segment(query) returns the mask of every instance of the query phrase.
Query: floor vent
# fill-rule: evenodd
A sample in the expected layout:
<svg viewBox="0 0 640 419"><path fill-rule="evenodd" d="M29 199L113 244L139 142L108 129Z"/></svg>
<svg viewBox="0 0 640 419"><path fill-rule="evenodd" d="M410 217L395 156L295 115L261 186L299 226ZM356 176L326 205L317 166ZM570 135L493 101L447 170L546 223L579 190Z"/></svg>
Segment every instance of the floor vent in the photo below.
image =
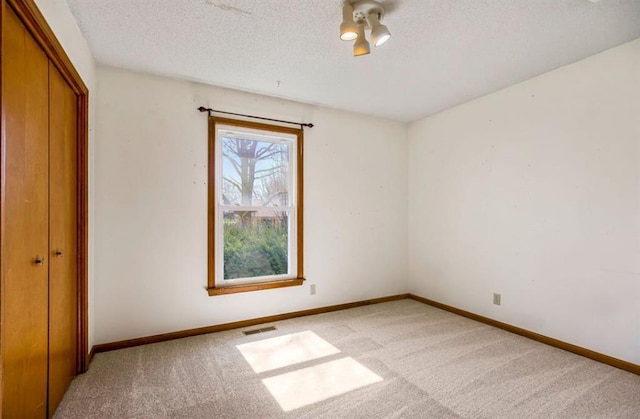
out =
<svg viewBox="0 0 640 419"><path fill-rule="evenodd" d="M250 330L244 331L243 330L244 335L252 335L254 334L266 332L273 331L277 330L276 327L272 326L263 328L257 329Z"/></svg>

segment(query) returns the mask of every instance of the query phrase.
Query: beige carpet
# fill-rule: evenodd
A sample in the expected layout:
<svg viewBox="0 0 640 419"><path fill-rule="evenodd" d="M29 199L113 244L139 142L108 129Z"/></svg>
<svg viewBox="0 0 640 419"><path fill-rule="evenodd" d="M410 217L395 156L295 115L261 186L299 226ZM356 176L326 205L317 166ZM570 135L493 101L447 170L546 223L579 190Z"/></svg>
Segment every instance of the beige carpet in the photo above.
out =
<svg viewBox="0 0 640 419"><path fill-rule="evenodd" d="M105 353L96 355L87 373L76 378L56 413L57 418L408 418L640 418L640 377L411 300L401 300L342 311L277 322L277 330L245 336L240 329ZM274 383L279 387L275 390L290 398L287 412L267 387ZM276 350L271 355L265 348L276 348L286 342L286 357ZM325 341L312 345L338 349L309 351L305 344ZM332 384L331 367L337 365L340 379ZM251 367L256 359L269 367ZM357 381L363 378L380 377L380 381ZM331 397L315 402L326 390ZM257 346L247 343L265 341ZM331 396L331 391L345 391Z"/></svg>

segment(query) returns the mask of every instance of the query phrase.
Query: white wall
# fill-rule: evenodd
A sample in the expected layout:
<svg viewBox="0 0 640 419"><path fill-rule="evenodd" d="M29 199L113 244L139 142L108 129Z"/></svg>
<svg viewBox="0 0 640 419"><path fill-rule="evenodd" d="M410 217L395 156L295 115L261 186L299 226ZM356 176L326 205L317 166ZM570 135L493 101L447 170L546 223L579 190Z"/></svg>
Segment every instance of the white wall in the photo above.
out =
<svg viewBox="0 0 640 419"><path fill-rule="evenodd" d="M96 74L95 61L86 41L81 32L65 0L36 0L35 2L81 77L89 90L89 192L89 323L88 327L89 341L89 348L93 347L95 334L94 327L93 295L94 285L94 244L93 240L95 231L94 214L95 210L94 203L94 175L93 166L94 162L95 142L94 130L96 118L95 106Z"/></svg>
<svg viewBox="0 0 640 419"><path fill-rule="evenodd" d="M635 41L412 124L409 128L409 290L413 293L640 365L640 40ZM502 293L502 306L492 305L492 292Z"/></svg>
<svg viewBox="0 0 640 419"><path fill-rule="evenodd" d="M98 67L98 112L96 158L95 319L96 343L103 343L402 293L407 289L407 222L406 127L401 124L363 116L195 83ZM207 117L195 109L202 105L230 111L298 121L313 122L316 126L305 131L305 275L308 280L304 286L212 297L206 293L207 217ZM317 283L317 294L310 297L309 286Z"/></svg>

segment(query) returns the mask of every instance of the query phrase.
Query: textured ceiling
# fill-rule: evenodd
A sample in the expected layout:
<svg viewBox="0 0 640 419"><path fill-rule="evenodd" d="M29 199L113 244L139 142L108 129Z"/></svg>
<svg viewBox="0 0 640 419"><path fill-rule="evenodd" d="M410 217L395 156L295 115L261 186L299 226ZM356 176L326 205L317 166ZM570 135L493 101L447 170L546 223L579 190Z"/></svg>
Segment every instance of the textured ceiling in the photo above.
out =
<svg viewBox="0 0 640 419"><path fill-rule="evenodd" d="M338 37L342 0L67 0L98 62L116 67L191 80L408 122L473 99L636 38L640 37L640 0L398 0L386 0L389 11L383 20L393 35L390 41L363 57L352 57L352 43L341 41Z"/></svg>

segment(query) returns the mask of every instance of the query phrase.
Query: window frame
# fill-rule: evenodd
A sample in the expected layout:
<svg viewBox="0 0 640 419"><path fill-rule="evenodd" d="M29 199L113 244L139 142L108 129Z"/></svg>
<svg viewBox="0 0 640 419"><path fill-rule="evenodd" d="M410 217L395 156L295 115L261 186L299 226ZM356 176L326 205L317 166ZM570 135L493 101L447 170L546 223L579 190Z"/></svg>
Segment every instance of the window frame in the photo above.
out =
<svg viewBox="0 0 640 419"><path fill-rule="evenodd" d="M302 285L304 281L303 268L303 222L304 218L303 203L303 129L254 122L243 120L210 116L209 121L208 146L208 276L207 292L210 296ZM216 245L216 236L218 228L224 228L217 223L223 218L218 216L217 187L217 178L222 172L218 172L218 167L222 162L221 158L222 154L218 155L217 150L218 139L217 134L219 126L227 126L242 129L265 131L277 134L287 134L295 137L295 154L292 159L295 166L295 195L291 205L296 213L295 225L288 229L296 235L294 239L296 246L294 258L296 262L294 278L273 280L268 277L264 281L248 282L242 281L235 284L222 286L216 283L216 276L219 270L216 264L221 254Z"/></svg>

